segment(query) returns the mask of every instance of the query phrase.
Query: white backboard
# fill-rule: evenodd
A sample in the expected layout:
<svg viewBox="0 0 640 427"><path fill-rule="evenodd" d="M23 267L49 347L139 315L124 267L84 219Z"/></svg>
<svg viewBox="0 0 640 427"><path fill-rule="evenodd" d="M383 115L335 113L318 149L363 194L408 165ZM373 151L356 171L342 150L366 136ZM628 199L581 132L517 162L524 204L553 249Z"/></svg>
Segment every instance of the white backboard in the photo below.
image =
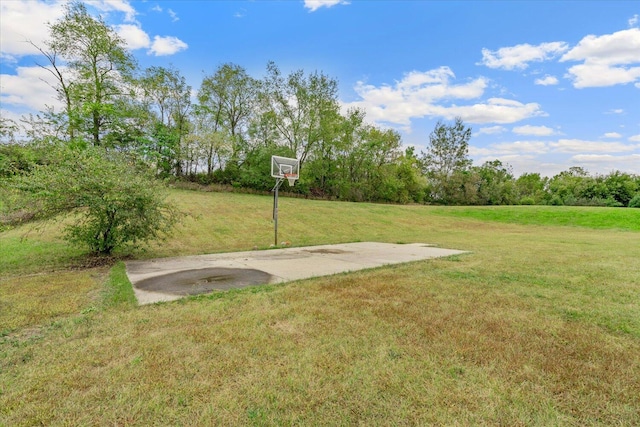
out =
<svg viewBox="0 0 640 427"><path fill-rule="evenodd" d="M294 158L289 158L273 155L271 162L271 176L275 178L290 178L294 177L297 179L299 173L299 160Z"/></svg>

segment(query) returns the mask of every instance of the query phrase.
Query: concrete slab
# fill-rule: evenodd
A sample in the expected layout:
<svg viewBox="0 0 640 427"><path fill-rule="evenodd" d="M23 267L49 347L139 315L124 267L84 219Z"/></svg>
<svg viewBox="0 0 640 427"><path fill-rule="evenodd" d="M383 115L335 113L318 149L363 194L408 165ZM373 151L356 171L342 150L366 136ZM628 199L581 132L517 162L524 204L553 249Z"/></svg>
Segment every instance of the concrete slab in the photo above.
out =
<svg viewBox="0 0 640 427"><path fill-rule="evenodd" d="M175 300L189 295L256 285L256 277L267 280L263 283L277 283L354 271L388 265L423 260L466 253L466 251L438 248L431 245L419 243L409 244L396 244L369 242L353 243L216 254L134 261L126 261L126 270L139 303L144 304ZM256 271L266 274L256 276Z"/></svg>

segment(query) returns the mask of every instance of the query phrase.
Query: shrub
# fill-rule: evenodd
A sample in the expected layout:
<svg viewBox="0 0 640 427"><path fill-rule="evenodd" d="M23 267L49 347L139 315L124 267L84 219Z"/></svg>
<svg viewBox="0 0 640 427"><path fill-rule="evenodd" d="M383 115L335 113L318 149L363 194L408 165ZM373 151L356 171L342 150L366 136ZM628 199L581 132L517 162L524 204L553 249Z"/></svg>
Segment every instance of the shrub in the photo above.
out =
<svg viewBox="0 0 640 427"><path fill-rule="evenodd" d="M564 205L562 198L559 195L555 194L557 195L553 195L550 201L550 205L559 206Z"/></svg>
<svg viewBox="0 0 640 427"><path fill-rule="evenodd" d="M524 197L520 199L519 204L522 205L534 205L535 203L535 201L533 197Z"/></svg>
<svg viewBox="0 0 640 427"><path fill-rule="evenodd" d="M618 201L612 198L607 198L605 201L607 207L623 207L624 205Z"/></svg>
<svg viewBox="0 0 640 427"><path fill-rule="evenodd" d="M117 153L108 153L98 148L76 149L65 147L52 149L52 161L49 165L36 167L31 173L11 179L8 184L22 196L12 207L15 211L31 209L36 219L60 219L72 215L74 220L65 229L65 238L72 243L85 245L95 254L111 254L115 249L130 246L135 247L161 237L163 233L169 231L178 219L179 212L173 205L165 201L163 189L159 182L154 180L150 170L136 165L129 158Z"/></svg>
<svg viewBox="0 0 640 427"><path fill-rule="evenodd" d="M638 193L631 199L628 205L628 207L633 208L640 208L640 193Z"/></svg>

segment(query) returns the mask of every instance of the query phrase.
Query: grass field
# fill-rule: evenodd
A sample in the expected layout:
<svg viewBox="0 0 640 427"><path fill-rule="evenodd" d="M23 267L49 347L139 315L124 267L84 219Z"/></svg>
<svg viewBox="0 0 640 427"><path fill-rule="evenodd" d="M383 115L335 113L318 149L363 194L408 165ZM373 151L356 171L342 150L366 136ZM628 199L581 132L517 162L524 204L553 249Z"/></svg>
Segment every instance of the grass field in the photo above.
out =
<svg viewBox="0 0 640 427"><path fill-rule="evenodd" d="M60 241L51 225L23 239L24 229L0 233L0 425L577 425L640 425L640 209L541 207L458 208L343 203L280 198L280 238L298 246L356 241L421 242L473 252L466 255L277 285L264 286L136 308L121 262L101 266ZM190 214L170 239L130 256L144 258L267 248L273 239L270 196L176 191L171 195Z"/></svg>

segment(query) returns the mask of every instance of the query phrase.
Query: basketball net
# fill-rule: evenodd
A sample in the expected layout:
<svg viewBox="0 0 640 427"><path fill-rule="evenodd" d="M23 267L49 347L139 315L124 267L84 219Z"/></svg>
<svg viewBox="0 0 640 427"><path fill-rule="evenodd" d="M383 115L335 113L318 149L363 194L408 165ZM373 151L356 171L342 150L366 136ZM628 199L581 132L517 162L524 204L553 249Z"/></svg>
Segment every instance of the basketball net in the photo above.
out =
<svg viewBox="0 0 640 427"><path fill-rule="evenodd" d="M284 177L288 180L289 186L294 186L295 182L298 178L298 175L296 174L284 174Z"/></svg>

